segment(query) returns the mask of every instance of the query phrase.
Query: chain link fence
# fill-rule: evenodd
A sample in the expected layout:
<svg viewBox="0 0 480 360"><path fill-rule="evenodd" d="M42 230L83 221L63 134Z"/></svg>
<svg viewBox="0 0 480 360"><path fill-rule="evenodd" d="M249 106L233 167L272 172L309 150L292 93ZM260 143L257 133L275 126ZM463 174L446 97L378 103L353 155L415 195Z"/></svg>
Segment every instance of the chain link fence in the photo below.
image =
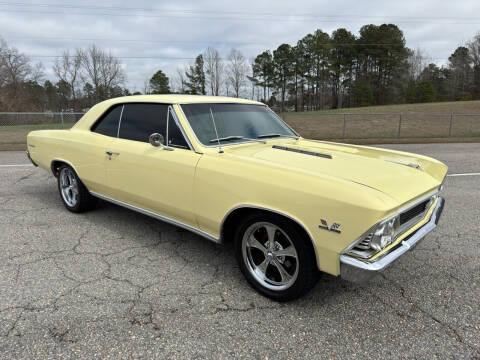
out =
<svg viewBox="0 0 480 360"><path fill-rule="evenodd" d="M0 112L0 130L9 130L8 128L12 129L15 127L27 127L32 129L39 128L51 129L62 128L69 128L79 120L84 114L84 112L47 112L43 113L29 112Z"/></svg>
<svg viewBox="0 0 480 360"><path fill-rule="evenodd" d="M321 139L371 139L404 138L480 137L480 114L453 114L403 113L288 113L282 113L281 117L290 125L306 138Z"/></svg>
<svg viewBox="0 0 480 360"><path fill-rule="evenodd" d="M318 139L379 139L408 138L463 138L480 137L480 114L453 114L403 113L300 113L288 112L279 115L305 138ZM84 114L83 112L52 112L40 113L0 112L0 150L16 150L25 148L26 136L29 131L44 129L68 129L80 119Z"/></svg>

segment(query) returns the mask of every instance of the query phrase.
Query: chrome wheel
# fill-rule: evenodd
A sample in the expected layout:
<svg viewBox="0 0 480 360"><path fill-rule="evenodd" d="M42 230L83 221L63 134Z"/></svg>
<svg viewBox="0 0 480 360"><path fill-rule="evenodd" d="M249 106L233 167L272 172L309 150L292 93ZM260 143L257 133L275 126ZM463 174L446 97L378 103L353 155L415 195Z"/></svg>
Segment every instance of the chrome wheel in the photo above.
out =
<svg viewBox="0 0 480 360"><path fill-rule="evenodd" d="M299 269L298 256L294 245L289 236L278 226L268 222L257 222L248 227L245 232L242 239L242 251L243 259L251 275L263 286L272 290L283 290L288 288L296 281Z"/></svg>
<svg viewBox="0 0 480 360"><path fill-rule="evenodd" d="M60 179L60 191L63 199L66 204L70 207L75 207L78 201L78 196L79 192L77 180L75 175L71 169L67 167L63 167L59 175Z"/></svg>

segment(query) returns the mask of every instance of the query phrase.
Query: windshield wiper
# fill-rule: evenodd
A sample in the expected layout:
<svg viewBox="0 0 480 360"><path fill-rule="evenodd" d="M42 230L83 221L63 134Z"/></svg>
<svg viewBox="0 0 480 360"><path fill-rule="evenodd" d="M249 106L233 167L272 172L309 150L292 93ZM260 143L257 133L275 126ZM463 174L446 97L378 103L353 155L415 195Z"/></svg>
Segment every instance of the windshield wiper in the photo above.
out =
<svg viewBox="0 0 480 360"><path fill-rule="evenodd" d="M258 135L258 138L268 138L279 137L283 137L294 138L298 140L299 137L297 136L289 135L274 133L268 133L270 134L266 134Z"/></svg>
<svg viewBox="0 0 480 360"><path fill-rule="evenodd" d="M242 139L244 140L257 141L262 143L266 143L266 141L258 139L250 138L242 136L237 135L233 135L231 136L223 137L221 138L217 138L209 140L210 143L212 143L220 141L226 141Z"/></svg>

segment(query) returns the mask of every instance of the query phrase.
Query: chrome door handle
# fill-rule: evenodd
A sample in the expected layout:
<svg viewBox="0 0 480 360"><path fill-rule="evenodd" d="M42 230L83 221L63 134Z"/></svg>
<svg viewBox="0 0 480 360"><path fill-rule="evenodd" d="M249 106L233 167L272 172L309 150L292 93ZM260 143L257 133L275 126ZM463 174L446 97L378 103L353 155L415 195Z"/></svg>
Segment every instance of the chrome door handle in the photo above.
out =
<svg viewBox="0 0 480 360"><path fill-rule="evenodd" d="M120 153L118 152L107 151L105 152L109 157L110 160L111 158L111 156L114 155L120 155Z"/></svg>

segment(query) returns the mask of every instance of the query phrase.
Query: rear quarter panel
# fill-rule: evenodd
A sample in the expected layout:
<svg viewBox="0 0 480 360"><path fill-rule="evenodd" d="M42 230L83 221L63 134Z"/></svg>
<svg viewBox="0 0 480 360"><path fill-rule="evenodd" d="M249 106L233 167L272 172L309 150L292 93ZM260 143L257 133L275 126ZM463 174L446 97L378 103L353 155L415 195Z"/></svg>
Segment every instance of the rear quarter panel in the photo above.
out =
<svg viewBox="0 0 480 360"><path fill-rule="evenodd" d="M52 161L57 160L63 161L72 166L89 190L103 192L106 182L106 176L104 166L104 162L106 158L105 152L111 139L105 136L87 131L75 130L41 130L30 132L27 137L27 142L31 157L40 167L50 172Z"/></svg>

